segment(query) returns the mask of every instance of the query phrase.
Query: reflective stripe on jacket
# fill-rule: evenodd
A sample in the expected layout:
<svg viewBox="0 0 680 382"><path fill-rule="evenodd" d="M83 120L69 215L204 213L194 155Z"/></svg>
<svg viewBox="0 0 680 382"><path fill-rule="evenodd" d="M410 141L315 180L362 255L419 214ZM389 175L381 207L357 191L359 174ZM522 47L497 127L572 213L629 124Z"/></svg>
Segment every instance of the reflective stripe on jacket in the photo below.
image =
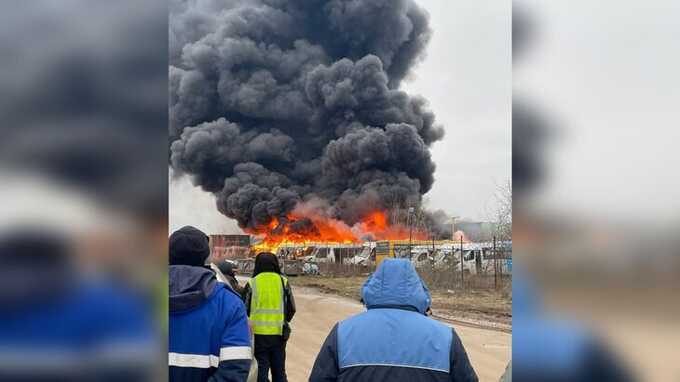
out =
<svg viewBox="0 0 680 382"><path fill-rule="evenodd" d="M213 271L200 267L177 265L169 268L169 286L170 300L168 357L169 367L169 381L178 382L209 381L213 382L234 381L245 381L250 368L252 353L248 327L248 321L244 306L238 295L225 285L216 281Z"/></svg>
<svg viewBox="0 0 680 382"><path fill-rule="evenodd" d="M252 293L249 318L253 326L253 332L257 335L282 335L284 322L284 287L287 283L287 279L279 274L271 272L265 272L248 281Z"/></svg>

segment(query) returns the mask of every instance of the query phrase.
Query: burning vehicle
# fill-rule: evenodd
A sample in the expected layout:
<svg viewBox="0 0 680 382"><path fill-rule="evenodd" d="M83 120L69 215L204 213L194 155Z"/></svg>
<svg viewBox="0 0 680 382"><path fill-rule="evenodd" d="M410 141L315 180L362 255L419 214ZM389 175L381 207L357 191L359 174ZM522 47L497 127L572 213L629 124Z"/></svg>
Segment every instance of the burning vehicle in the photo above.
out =
<svg viewBox="0 0 680 382"><path fill-rule="evenodd" d="M361 252L355 255L353 258L349 259L348 264L357 265L367 267L375 266L376 258L375 242L368 242L363 244Z"/></svg>

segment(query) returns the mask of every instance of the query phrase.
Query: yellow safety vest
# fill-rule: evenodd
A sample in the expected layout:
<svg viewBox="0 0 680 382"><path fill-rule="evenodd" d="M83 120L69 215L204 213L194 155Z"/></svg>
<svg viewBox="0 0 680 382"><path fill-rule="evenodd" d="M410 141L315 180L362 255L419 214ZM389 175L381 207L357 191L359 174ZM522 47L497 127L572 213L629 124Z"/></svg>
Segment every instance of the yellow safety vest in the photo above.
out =
<svg viewBox="0 0 680 382"><path fill-rule="evenodd" d="M249 318L253 326L254 334L263 335L282 335L284 322L284 285L287 285L287 279L279 274L271 272L264 272L259 274L248 282L251 289L251 301Z"/></svg>

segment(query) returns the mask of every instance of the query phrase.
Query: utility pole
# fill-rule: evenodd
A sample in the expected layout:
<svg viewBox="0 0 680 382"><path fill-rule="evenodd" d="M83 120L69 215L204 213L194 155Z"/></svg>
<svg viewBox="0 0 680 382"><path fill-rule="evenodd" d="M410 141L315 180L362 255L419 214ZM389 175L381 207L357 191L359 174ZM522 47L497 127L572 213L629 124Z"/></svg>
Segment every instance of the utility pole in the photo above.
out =
<svg viewBox="0 0 680 382"><path fill-rule="evenodd" d="M429 259L431 264L432 271L434 272L435 252L436 254L435 243L435 236L434 229L431 228L432 246L432 253L430 257L429 255Z"/></svg>
<svg viewBox="0 0 680 382"><path fill-rule="evenodd" d="M434 257L435 250L436 252L435 243L435 236L434 229L431 234L432 236L432 253Z"/></svg>
<svg viewBox="0 0 680 382"><path fill-rule="evenodd" d="M497 283L497 271L498 267L497 260L496 239L496 236L494 236L493 239L493 246L494 266L494 287L496 290L498 286Z"/></svg>
<svg viewBox="0 0 680 382"><path fill-rule="evenodd" d="M464 289L464 262L463 243L463 238L461 234L460 241L460 247L461 255L460 253L461 277L461 288Z"/></svg>
<svg viewBox="0 0 680 382"><path fill-rule="evenodd" d="M456 286L455 285L455 262L454 264L455 258L455 222L458 216L452 216L451 219L451 249L450 258L448 259L448 263L452 271L452 285ZM447 259L445 252L444 254L444 259Z"/></svg>
<svg viewBox="0 0 680 382"><path fill-rule="evenodd" d="M414 213L414 209L413 207L409 207L408 213L409 227L409 260L412 261L412 235L413 227L412 214Z"/></svg>

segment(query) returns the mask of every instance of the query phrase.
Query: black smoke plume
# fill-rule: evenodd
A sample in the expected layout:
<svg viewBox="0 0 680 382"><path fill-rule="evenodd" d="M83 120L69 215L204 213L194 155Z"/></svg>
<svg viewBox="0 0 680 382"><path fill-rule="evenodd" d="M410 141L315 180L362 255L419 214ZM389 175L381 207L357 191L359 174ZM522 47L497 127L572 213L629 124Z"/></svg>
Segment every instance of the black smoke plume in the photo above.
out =
<svg viewBox="0 0 680 382"><path fill-rule="evenodd" d="M399 89L401 82L422 57L431 33L426 12L411 0L312 0L308 1L256 0L216 0L212 1L175 1L171 4L170 25L170 163L176 174L189 174L196 185L217 196L217 207L221 213L237 220L242 228L255 228L283 218L301 202L323 199L324 214L353 225L371 210L420 205L422 195L432 187L434 167L428 147L443 136L443 128L437 125L423 98L410 95Z"/></svg>

